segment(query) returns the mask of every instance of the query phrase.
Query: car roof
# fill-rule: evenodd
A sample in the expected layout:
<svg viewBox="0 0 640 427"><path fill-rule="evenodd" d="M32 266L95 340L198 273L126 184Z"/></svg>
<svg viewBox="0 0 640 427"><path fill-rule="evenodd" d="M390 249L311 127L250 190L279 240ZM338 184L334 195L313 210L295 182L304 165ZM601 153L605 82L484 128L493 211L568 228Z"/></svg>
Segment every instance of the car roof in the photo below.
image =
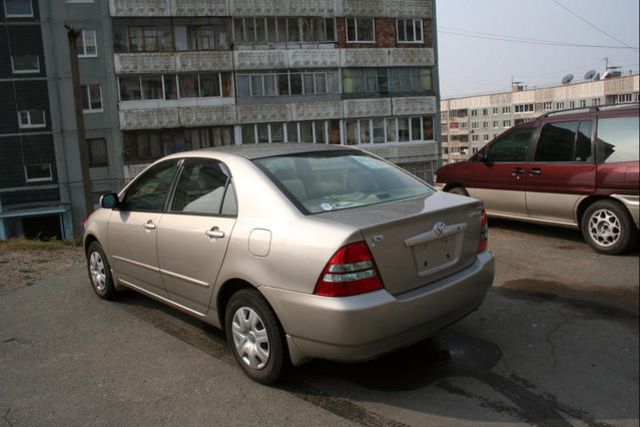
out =
<svg viewBox="0 0 640 427"><path fill-rule="evenodd" d="M251 160L268 157L309 153L318 152L327 152L340 150L345 152L352 151L360 151L359 149L339 145L325 144L299 143L272 143L270 144L246 144L207 148L189 152L197 155L197 153L225 153L240 156Z"/></svg>

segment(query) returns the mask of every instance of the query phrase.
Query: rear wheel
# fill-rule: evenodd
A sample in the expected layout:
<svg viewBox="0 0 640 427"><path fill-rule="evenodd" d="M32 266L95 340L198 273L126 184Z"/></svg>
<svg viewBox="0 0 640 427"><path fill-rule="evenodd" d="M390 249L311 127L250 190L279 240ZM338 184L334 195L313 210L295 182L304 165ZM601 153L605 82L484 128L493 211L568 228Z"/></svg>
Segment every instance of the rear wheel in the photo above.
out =
<svg viewBox="0 0 640 427"><path fill-rule="evenodd" d="M281 376L285 369L287 358L284 334L274 312L260 293L253 289L242 289L232 296L226 308L225 315L225 331L229 346L236 360L247 376L256 381L263 384L272 384Z"/></svg>
<svg viewBox="0 0 640 427"><path fill-rule="evenodd" d="M447 192L454 194L465 196L469 196L468 192L466 191L464 187L458 186L454 187L453 187L447 190Z"/></svg>
<svg viewBox="0 0 640 427"><path fill-rule="evenodd" d="M594 203L587 208L582 218L581 226L583 235L585 239L592 247L597 252L610 255L614 255L622 253L630 249L636 240L637 230L629 214L623 206L616 202L611 200L601 200Z"/></svg>

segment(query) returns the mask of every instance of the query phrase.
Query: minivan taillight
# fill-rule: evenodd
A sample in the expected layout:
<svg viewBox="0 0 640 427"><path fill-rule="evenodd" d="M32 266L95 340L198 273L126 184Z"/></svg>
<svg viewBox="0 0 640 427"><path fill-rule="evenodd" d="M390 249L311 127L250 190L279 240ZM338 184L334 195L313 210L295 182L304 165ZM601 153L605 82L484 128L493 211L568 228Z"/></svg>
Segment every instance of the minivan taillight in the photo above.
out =
<svg viewBox="0 0 640 427"><path fill-rule="evenodd" d="M485 210L483 208L482 213L482 223L479 244L478 243L477 253L479 253L488 250L488 220L487 215Z"/></svg>
<svg viewBox="0 0 640 427"><path fill-rule="evenodd" d="M378 290L383 288L383 284L370 251L365 242L356 242L344 246L338 250L328 262L318 280L314 291L314 295L333 297L341 297L357 295Z"/></svg>

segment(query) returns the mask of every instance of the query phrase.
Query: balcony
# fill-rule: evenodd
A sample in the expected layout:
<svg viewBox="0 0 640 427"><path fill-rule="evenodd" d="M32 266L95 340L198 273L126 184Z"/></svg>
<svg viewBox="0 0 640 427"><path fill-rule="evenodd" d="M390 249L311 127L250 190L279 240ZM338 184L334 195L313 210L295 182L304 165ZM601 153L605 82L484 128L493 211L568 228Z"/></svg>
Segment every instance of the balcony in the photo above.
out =
<svg viewBox="0 0 640 427"><path fill-rule="evenodd" d="M208 70L223 71L233 70L233 57L231 51L189 51L185 52L136 53L114 54L114 64L116 73L152 73L157 74L171 72L208 71Z"/></svg>

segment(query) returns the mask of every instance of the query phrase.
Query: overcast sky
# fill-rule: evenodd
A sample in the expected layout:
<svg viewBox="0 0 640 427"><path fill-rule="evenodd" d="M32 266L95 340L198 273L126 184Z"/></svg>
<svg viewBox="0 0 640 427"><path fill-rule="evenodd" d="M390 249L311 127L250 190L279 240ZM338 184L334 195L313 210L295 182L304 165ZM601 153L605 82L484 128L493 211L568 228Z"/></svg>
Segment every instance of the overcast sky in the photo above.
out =
<svg viewBox="0 0 640 427"><path fill-rule="evenodd" d="M574 82L583 80L584 73L593 68L602 73L605 68L604 57L609 57L609 65L622 66L625 73L632 69L637 72L640 60L638 50L591 47L572 47L524 44L455 35L450 33L473 32L472 36L497 37L505 36L559 42L604 46L624 46L570 13L552 0L437 0L438 39L441 97L445 98L510 89L512 75L515 81L523 81L528 87L559 84L565 75L571 73L575 76ZM555 0L560 4L627 45L638 48L639 43L639 0Z"/></svg>

